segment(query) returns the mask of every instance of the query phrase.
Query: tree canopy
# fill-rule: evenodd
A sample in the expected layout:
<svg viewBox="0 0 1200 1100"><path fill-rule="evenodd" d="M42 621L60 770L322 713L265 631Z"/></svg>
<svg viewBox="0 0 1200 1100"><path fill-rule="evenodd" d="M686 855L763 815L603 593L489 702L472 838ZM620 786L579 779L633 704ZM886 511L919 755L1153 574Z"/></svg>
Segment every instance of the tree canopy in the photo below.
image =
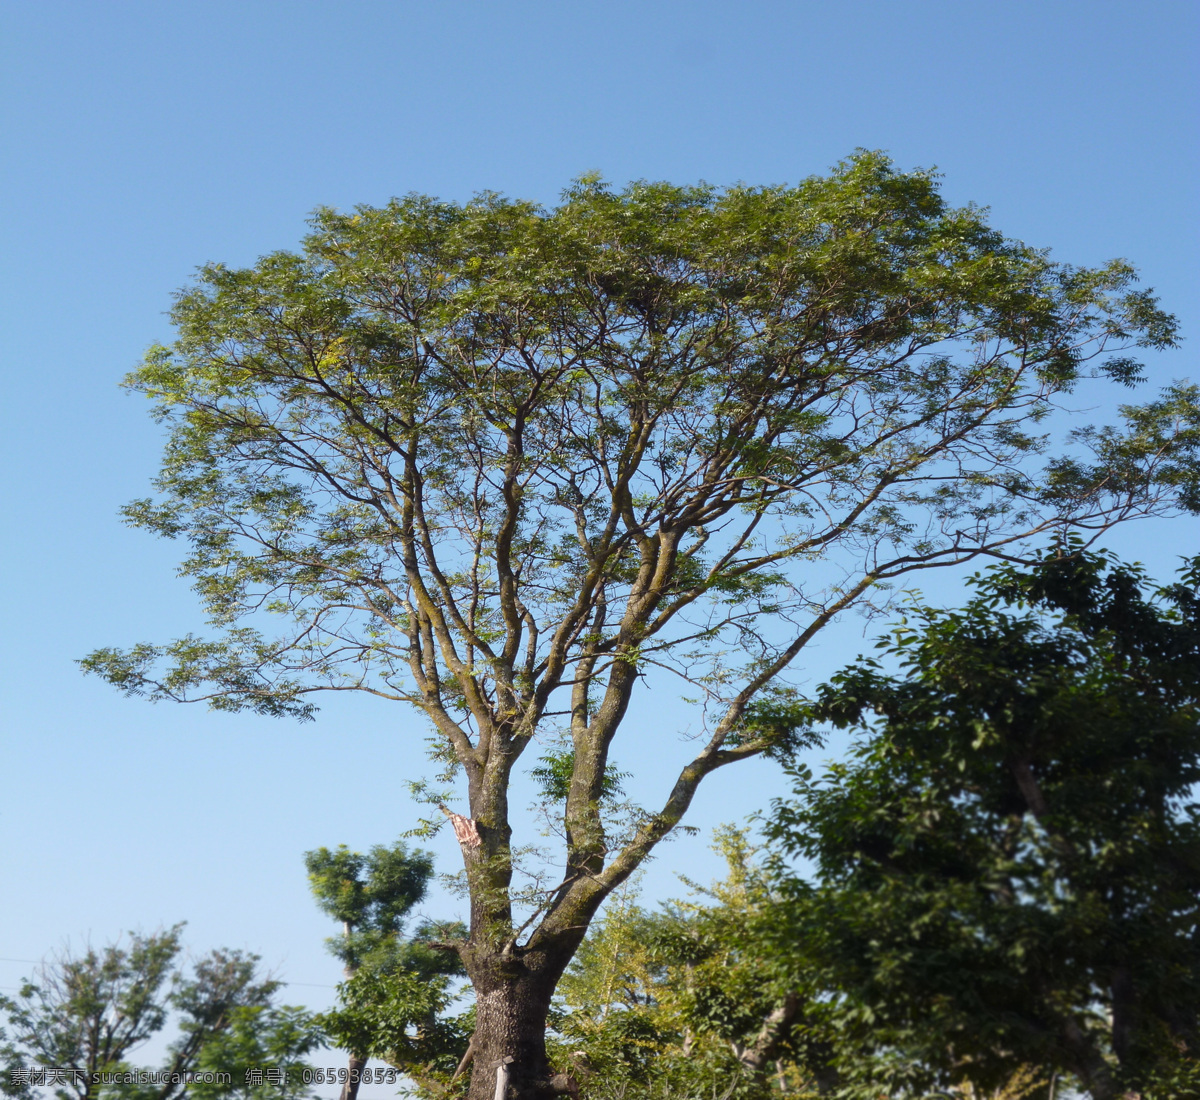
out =
<svg viewBox="0 0 1200 1100"><path fill-rule="evenodd" d="M883 648L900 673L890 675L877 660L859 661L827 684L813 706L813 720L862 731L856 751L819 781L798 770L799 800L777 806L768 830L786 849L816 861L818 886L795 880L780 913L787 914L785 942L806 945L840 1017L843 1080L873 1098L882 1087L920 1089L966 1082L993 1089L1022 1063L1050 1076L1068 1073L1099 1100L1133 1091L1157 1097L1183 1095L1188 1057L1191 1089L1200 1086L1200 807L1194 793L1200 777L1200 559L1193 560L1177 582L1151 593L1141 572L1100 557L1052 558L1036 570L998 569L976 580L977 596L961 611L916 607ZM889 1075L885 1059L847 1060L854 1046L894 1056Z"/></svg>
<svg viewBox="0 0 1200 1100"><path fill-rule="evenodd" d="M524 1096L551 1088L540 1036L553 987L599 905L679 822L703 777L732 762L794 746L796 702L782 674L826 623L916 570L1016 552L1028 536L1071 529L1094 534L1116 521L1200 504L1196 465L1200 420L1196 388L1180 385L1124 413L1125 427L1080 428L1058 449L1039 432L1063 396L1088 377L1133 385L1141 371L1130 350L1171 346L1176 328L1125 262L1075 269L990 228L981 209L948 207L929 172L897 172L882 155L866 153L794 187L717 187L638 183L618 192L596 179L580 179L553 210L487 193L463 205L415 195L351 213L320 210L302 251L273 253L243 271L211 264L175 302L176 343L152 350L128 383L151 398L169 433L158 496L128 506L128 521L191 546L183 565L222 636L96 651L83 664L131 694L308 718L319 691L363 691L412 705L435 727L442 757L465 776L473 841L463 846L472 898L471 936L460 948L480 1000L489 1066L511 1055L514 1087ZM610 748L645 673L672 671L701 699L703 737L661 804L614 837L600 811ZM525 922L513 912L509 779L529 743L559 725L573 744L563 815L562 879ZM489 1008L510 996L540 1008L502 1012ZM479 1073L474 1100L492 1093Z"/></svg>
<svg viewBox="0 0 1200 1100"><path fill-rule="evenodd" d="M356 971L363 965L386 966L399 941L405 920L413 908L424 898L433 869L432 857L426 852L412 852L401 842L389 847L377 844L366 854L352 851L343 844L333 850L324 847L305 853L305 864L314 898L323 911L343 926L343 934L328 941L327 946L343 963L348 971Z"/></svg>

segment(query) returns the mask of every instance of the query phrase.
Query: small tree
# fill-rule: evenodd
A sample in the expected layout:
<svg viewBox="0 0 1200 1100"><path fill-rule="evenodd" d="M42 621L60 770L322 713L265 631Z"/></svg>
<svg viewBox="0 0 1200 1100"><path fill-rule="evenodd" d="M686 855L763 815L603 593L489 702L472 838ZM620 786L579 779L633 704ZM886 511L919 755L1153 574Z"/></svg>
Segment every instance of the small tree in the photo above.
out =
<svg viewBox="0 0 1200 1100"><path fill-rule="evenodd" d="M876 661L863 661L832 679L814 706L813 719L865 731L850 763L834 765L823 783L798 772L802 800L775 807L770 831L786 848L818 862L818 889L798 883L775 952L801 943L836 1001L844 1078L865 1098L902 1083L885 1072L889 1049L906 1085L920 1089L966 1082L996 1088L1021 1064L1075 1077L1098 1100L1133 1092L1180 1097L1189 1058L1191 1089L1200 1086L1200 810L1193 791L1200 778L1200 558L1174 584L1149 597L1140 572L1093 557L1052 559L1036 570L998 569L975 581L979 595L960 612L917 607L886 648L904 671L888 676Z"/></svg>
<svg viewBox="0 0 1200 1100"><path fill-rule="evenodd" d="M471 901L470 936L458 946L478 999L473 1100L491 1100L496 1067L507 1058L513 1096L540 1096L571 1085L548 1066L543 1037L553 990L601 904L682 819L702 779L728 764L790 747L795 714L784 672L831 619L914 571L1017 552L1023 538L1070 527L1096 534L1118 520L1200 505L1195 460L1200 424L1196 389L1177 385L1156 402L1124 411L1129 430L1078 431L1069 449L1047 459L1037 425L1089 371L1125 384L1139 377L1128 348L1170 346L1176 329L1124 262L1074 269L988 228L979 209L948 209L929 173L898 174L881 155L865 154L793 189L635 184L621 193L584 178L553 211L487 194L463 206L415 196L351 214L321 210L302 254L274 253L246 271L208 266L173 309L179 341L152 351L129 384L150 396L171 432L158 497L128 507L129 522L192 543L184 566L225 637L95 652L82 663L131 694L308 718L318 691L363 691L417 708L435 728L440 754L464 775L469 812L458 819ZM611 748L637 689L657 669L679 674L703 700L701 743L660 806L617 838L606 832L600 804ZM529 917L514 910L510 777L537 733L563 723L572 741L560 871ZM277 639L257 630L269 612L290 620Z"/></svg>
<svg viewBox="0 0 1200 1100"><path fill-rule="evenodd" d="M447 977L464 973L456 953L441 941L463 935L461 925L422 922L409 940L402 938L406 918L425 895L434 864L428 852L410 852L401 841L390 848L376 845L365 856L342 845L332 851L322 848L306 853L305 861L313 894L322 910L343 925L343 935L327 941L330 951L343 962L347 983L341 988L343 1004L324 1018L331 1035L350 1050L349 1067L340 1100L354 1100L370 1056L379 1056L408 1074L426 1078L437 1069L430 1064L442 1051L445 1026L436 1017L449 1002ZM389 1027L378 1027L380 1012L390 1013Z"/></svg>
<svg viewBox="0 0 1200 1100"><path fill-rule="evenodd" d="M5 1052L10 1074L5 1091L14 1096L28 1095L29 1078L14 1077L14 1070L36 1067L61 1071L53 1094L61 1100L89 1100L100 1095L125 1100L211 1100L216 1096L243 1095L254 1100L288 1100L308 1094L301 1075L303 1056L319 1044L320 1034L309 1013L272 1004L280 983L257 974L257 956L221 949L197 960L190 969L179 966L181 924L166 931L144 936L132 933L127 941L73 955L67 951L43 965L33 980L24 983L16 1000L0 999L11 1028L11 1044ZM171 1013L177 1014L179 1035L170 1045L164 1066L152 1071L140 1070L129 1059L142 1044L162 1031ZM268 1056L272 1067L292 1070L289 1081L260 1083L258 1090L243 1088L246 1066L261 1065ZM193 1073L228 1074L224 1084L191 1080Z"/></svg>

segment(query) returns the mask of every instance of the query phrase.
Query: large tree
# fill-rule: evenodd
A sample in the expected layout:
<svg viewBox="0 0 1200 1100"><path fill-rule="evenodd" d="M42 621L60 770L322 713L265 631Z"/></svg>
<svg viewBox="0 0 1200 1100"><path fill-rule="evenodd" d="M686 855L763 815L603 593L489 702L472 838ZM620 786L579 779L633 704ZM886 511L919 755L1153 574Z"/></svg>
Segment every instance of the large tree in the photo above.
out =
<svg viewBox="0 0 1200 1100"><path fill-rule="evenodd" d="M246 270L207 266L173 308L178 341L151 351L128 384L152 398L170 433L158 497L128 507L131 523L192 544L184 566L224 637L95 652L83 663L129 693L307 718L319 691L365 691L422 711L465 781L469 812L458 824L471 899L470 937L457 946L478 995L473 1100L492 1096L495 1066L508 1057L512 1095L536 1096L570 1085L547 1066L543 1030L554 987L602 902L680 821L703 778L727 764L787 747L794 703L781 675L833 617L914 571L1017 550L1028 536L1072 527L1094 533L1119 520L1196 503L1197 392L1181 385L1126 415L1128 428L1085 432L1051 456L1036 431L1058 398L1090 374L1132 384L1140 371L1128 348L1170 346L1176 329L1123 261L1092 269L1070 268L989 228L980 209L949 209L930 173L897 173L882 155L865 154L791 189L635 184L620 192L584 178L552 210L487 194L463 205L415 196L349 214L320 210L302 252L271 254ZM664 669L680 674L704 700L701 741L662 803L619 838L606 831L600 803L611 747L638 688ZM514 910L510 777L529 744L553 726L567 726L571 742L560 877L529 919ZM261 634L273 612L290 624L282 634Z"/></svg>

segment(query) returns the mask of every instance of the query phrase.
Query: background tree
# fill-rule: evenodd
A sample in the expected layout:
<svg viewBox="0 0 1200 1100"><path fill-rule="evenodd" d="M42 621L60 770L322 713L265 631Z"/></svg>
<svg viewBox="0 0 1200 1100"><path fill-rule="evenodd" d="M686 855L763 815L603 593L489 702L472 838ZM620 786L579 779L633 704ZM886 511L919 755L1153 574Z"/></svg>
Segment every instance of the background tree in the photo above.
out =
<svg viewBox="0 0 1200 1100"><path fill-rule="evenodd" d="M427 852L411 852L401 841L390 847L376 846L365 854L350 851L344 844L332 851L324 847L307 853L304 859L313 893L321 909L343 925L343 934L327 941L330 951L343 961L347 982L340 988L340 1006L322 1019L331 1037L351 1052L341 1100L353 1100L370 1056L380 1057L419 1082L436 1082L438 1074L447 1075L446 1060L460 1061L468 1044L460 1026L439 1017L453 1000L449 978L465 974L456 952L442 941L461 937L465 931L460 924L422 921L409 939L403 938L405 920L425 895L434 866Z"/></svg>
<svg viewBox="0 0 1200 1100"><path fill-rule="evenodd" d="M436 1098L461 1096L466 1079L462 1075L474 1058L475 1009L461 1009L461 983L452 982L444 951L418 943L404 965L387 971L361 970L339 988L339 1006L321 1016L321 1024L332 1040L345 1049L362 1051L367 1056L383 1060L413 1082L413 1095Z"/></svg>
<svg viewBox="0 0 1200 1100"><path fill-rule="evenodd" d="M881 155L865 154L791 189L633 184L622 193L585 178L552 211L486 194L463 206L415 196L345 215L321 210L302 253L274 253L246 271L210 265L175 303L176 344L152 350L129 384L150 396L170 432L157 498L129 506L130 522L192 544L184 567L225 636L95 652L83 664L131 694L309 717L316 691L365 691L421 710L465 780L469 813L458 819L471 901L470 936L458 946L478 999L472 1100L491 1100L496 1065L509 1057L513 1096L541 1096L570 1085L547 1064L543 1035L554 988L601 904L680 821L702 780L721 766L791 745L795 701L781 675L832 618L913 571L1016 551L1022 537L1069 527L1096 533L1118 520L1200 504L1195 462L1200 422L1195 388L1180 386L1125 414L1127 428L1077 432L1068 448L1047 459L1037 425L1090 369L1124 384L1139 377L1128 348L1170 346L1175 328L1124 262L1072 269L989 228L980 210L947 208L930 173L897 173ZM657 810L641 815L620 842L606 834L599 802L611 749L639 683L654 669L678 673L704 701L701 744ZM514 911L510 777L530 742L554 725L567 724L574 754L563 818L562 878L528 911ZM259 633L270 612L290 622L278 638Z"/></svg>
<svg viewBox="0 0 1200 1100"><path fill-rule="evenodd" d="M245 1005L230 1010L228 1023L202 1046L196 1060L197 1072L228 1076L194 1081L188 1087L189 1100L299 1100L312 1094L311 1082L316 1074L306 1057L325 1042L318 1018L305 1009L292 1006ZM144 1094L136 1096L126 1093L127 1100L143 1100ZM262 1077L253 1071L262 1069Z"/></svg>
<svg viewBox="0 0 1200 1100"><path fill-rule="evenodd" d="M778 900L742 829L719 828L715 847L727 861L728 877L706 889L689 882L693 895L649 913L625 890L612 901L581 947L559 986L564 1012L554 1020L559 1046L584 1069L589 1097L723 1096L740 1100L760 1100L781 1095L815 1095L836 1081L830 1072L828 1043L810 994L808 975L795 950L780 951L769 925L778 920Z"/></svg>
<svg viewBox="0 0 1200 1100"><path fill-rule="evenodd" d="M34 1095L31 1081L22 1072L28 1068L28 1063L22 1050L11 1041L6 1028L0 1027L0 1094L13 1100L29 1100ZM12 1002L7 998L0 998L0 1012L6 1012L11 1006Z"/></svg>
<svg viewBox="0 0 1200 1100"><path fill-rule="evenodd" d="M399 949L399 936L405 916L424 897L432 870L432 859L425 853L410 854L402 843L392 849L376 846L367 855L350 851L344 844L333 852L325 848L306 853L305 862L314 896L322 910L343 925L343 936L326 941L331 951L343 962L346 979L350 979L366 961L376 969L389 967ZM342 1100L355 1100L359 1081L368 1059L364 1053L351 1051L347 1079L342 1091Z"/></svg>
<svg viewBox="0 0 1200 1100"><path fill-rule="evenodd" d="M717 831L715 846L726 859L729 875L706 889L690 883L691 896L649 912L624 888L614 897L581 946L561 983L552 1044L562 1064L575 1064L591 1100L659 1100L663 1097L722 1097L726 1100L772 1100L779 1097L925 1098L930 1095L917 1079L931 1080L930 1067L919 1064L924 1051L893 1027L876 1036L864 1019L864 1007L836 987L822 940L797 916L794 882L780 890L780 866L748 843L746 831L725 826ZM934 1095L969 1100L1033 1100L1054 1091L1052 1073L1014 1060L988 1089L961 1078ZM931 1027L926 1034L932 1047L937 1044Z"/></svg>
<svg viewBox="0 0 1200 1100"><path fill-rule="evenodd" d="M318 1045L321 1037L310 1015L299 1009L274 1006L273 998L281 983L257 974L258 956L218 949L186 968L179 964L181 924L166 931L144 936L131 933L127 941L73 955L66 952L44 965L33 980L25 983L16 999L0 1001L11 1029L10 1067L48 1067L68 1071L53 1092L61 1100L89 1100L100 1095L128 1100L204 1100L241 1091L247 1066L267 1064L295 1070L289 1084L268 1082L252 1094L260 1100L287 1100L307 1094L300 1078L303 1055ZM165 1063L155 1070L161 1080L104 1082L103 1074L123 1074L139 1068L129 1060L136 1049L163 1030L172 1012L177 1015L179 1036L169 1045ZM188 1074L206 1069L230 1073L232 1088L187 1081ZM9 1085L14 1096L26 1091L10 1076ZM241 1056L270 1060L239 1061Z"/></svg>
<svg viewBox="0 0 1200 1100"><path fill-rule="evenodd" d="M1192 1095L1200 1085L1200 809L1193 789L1200 777L1200 558L1173 585L1151 594L1140 571L1099 556L1054 557L1035 569L1001 568L976 579L977 596L960 612L916 606L884 648L904 671L889 676L875 660L860 661L825 686L812 713L816 720L863 732L851 762L832 766L823 783L798 770L799 802L777 806L770 832L786 849L817 861L817 888L793 881L787 942L805 942L808 958L823 961L823 983L838 994L843 1077L867 1098L883 1088L994 1087L1020 1063L1076 1079L1098 1100L1134 1092L1157 1097Z"/></svg>
<svg viewBox="0 0 1200 1100"><path fill-rule="evenodd" d="M6 1005L17 1043L29 1053L28 1063L71 1070L72 1079L64 1084L62 1095L75 1095L85 1100L99 1090L92 1082L93 1074L123 1066L129 1053L164 1028L178 975L174 965L181 948L181 924L147 937L132 934L127 948L114 943L99 951L90 948L77 958L67 953L42 967L35 981L23 983L18 1000ZM249 991L250 998L262 995L262 991ZM219 994L209 999L216 1002L222 999Z"/></svg>

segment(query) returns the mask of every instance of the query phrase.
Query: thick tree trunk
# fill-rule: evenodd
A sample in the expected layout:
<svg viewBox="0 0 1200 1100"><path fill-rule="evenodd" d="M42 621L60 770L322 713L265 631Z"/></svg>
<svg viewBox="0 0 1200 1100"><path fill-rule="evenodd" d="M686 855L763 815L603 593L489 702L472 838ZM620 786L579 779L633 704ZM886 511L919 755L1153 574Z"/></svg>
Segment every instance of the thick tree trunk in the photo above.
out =
<svg viewBox="0 0 1200 1100"><path fill-rule="evenodd" d="M476 1026L473 1040L474 1051L468 1100L494 1100L498 1067L507 1065L508 1084L505 1100L542 1100L574 1091L574 1081L564 1073L555 1073L547 1058L545 1036L548 1013L554 989L563 966L551 963L542 952L539 957L521 959L510 957L475 958L471 975L476 995Z"/></svg>

